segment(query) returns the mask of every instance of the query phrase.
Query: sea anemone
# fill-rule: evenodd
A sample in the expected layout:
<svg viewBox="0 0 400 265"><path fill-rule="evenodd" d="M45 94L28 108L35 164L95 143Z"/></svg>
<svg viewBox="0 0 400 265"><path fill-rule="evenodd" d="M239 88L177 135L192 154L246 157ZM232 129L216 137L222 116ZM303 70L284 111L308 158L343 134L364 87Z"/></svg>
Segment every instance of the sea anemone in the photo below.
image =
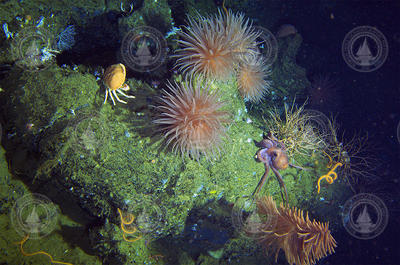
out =
<svg viewBox="0 0 400 265"><path fill-rule="evenodd" d="M233 14L230 10L224 15L220 15L218 18L220 24L224 25L225 34L229 38L226 40L232 42L232 51L237 55L239 59L249 56L254 56L259 54L259 51L257 47L257 38L261 35L261 31L257 31L253 28L249 19L245 19L242 13Z"/></svg>
<svg viewBox="0 0 400 265"><path fill-rule="evenodd" d="M181 38L178 42L181 47L177 51L175 56L177 59L176 66L182 72L191 76L195 74L206 78L217 79L224 79L233 73L235 65L243 55L256 53L256 39L259 34L251 26L249 20L245 20L243 14L234 14L230 11L227 13L219 12L219 14L214 16L208 17L189 18L189 25L179 34Z"/></svg>
<svg viewBox="0 0 400 265"><path fill-rule="evenodd" d="M167 145L172 146L173 152L179 152L183 155L188 155L198 160L201 154L205 154L207 158L219 153L222 140L225 133L226 112L221 110L223 103L218 101L217 93L211 93L208 85L198 81L194 86L191 82L182 82L182 83L167 84L169 91L163 89L163 95L160 99L161 103L157 108L160 112L159 117L154 122L160 125L163 132Z"/></svg>
<svg viewBox="0 0 400 265"><path fill-rule="evenodd" d="M309 265L313 264L320 259L328 255L333 253L337 243L330 233L329 224L310 220L307 212L305 219L302 210L298 209L285 207L281 204L279 210L271 197L263 197L257 200L257 212L261 219L268 217L268 222L264 223L262 221L259 223L254 220L247 223L246 231L253 236L255 235L259 243L275 252L275 260L277 260L280 248L284 251L287 260L289 264L304 265Z"/></svg>
<svg viewBox="0 0 400 265"><path fill-rule="evenodd" d="M270 65L266 64L264 59L260 56L247 56L243 58L243 62L240 64L239 69L237 73L237 78L238 88L242 96L246 99L252 102L256 103L260 101L268 90L272 82L265 79L270 76Z"/></svg>

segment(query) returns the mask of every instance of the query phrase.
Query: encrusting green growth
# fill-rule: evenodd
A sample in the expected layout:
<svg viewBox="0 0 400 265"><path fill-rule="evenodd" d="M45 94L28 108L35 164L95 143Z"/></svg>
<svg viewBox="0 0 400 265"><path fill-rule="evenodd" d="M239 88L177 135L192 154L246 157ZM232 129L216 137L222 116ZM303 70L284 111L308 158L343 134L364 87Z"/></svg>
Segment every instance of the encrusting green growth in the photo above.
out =
<svg viewBox="0 0 400 265"><path fill-rule="evenodd" d="M255 125L241 96L233 79L224 82L210 81L210 93L218 93L218 100L225 103L222 110L227 112L226 135L223 140L220 153L207 159L201 154L197 162L193 157L176 155L162 142L163 136L154 122L156 98L161 91L134 79L126 80L131 88L130 94L136 97L126 104L114 107L109 104L103 105L104 88L96 80L94 76L79 69L75 71L54 65L36 74L23 74L19 77L25 84L24 93L15 92L12 96L16 103L16 109L25 114L18 123L21 128L28 121L35 124L30 134L41 139L35 143L40 151L37 170L32 167L32 177L37 185L44 183L50 188L71 195L79 201L79 205L92 216L105 222L97 231L100 235L96 243L106 254L117 253L122 256L134 258L136 263L154 262L154 256L160 253L152 250L152 240L169 237L173 240L183 233L190 213L213 202L224 202L228 205L234 204L238 197L251 195L264 172L264 166L253 159L257 148L253 141L260 141L264 132L272 131L278 139L284 141L289 150L289 159L295 159L298 166L305 166L312 161L309 156L300 156L309 152L309 144L318 144L318 139L306 133L307 139L299 138L302 131L308 129L306 119L301 112L303 107L286 109L285 120L272 107L261 105L265 112L272 111L272 117L265 117L264 131ZM290 205L295 205L311 197L316 180L314 171L302 171L293 167L281 171L288 193ZM134 224L143 238L132 243L124 241L117 209L135 216ZM270 194L280 201L280 187L275 178L271 177L259 194ZM208 253L216 259L223 257L227 254L219 248ZM142 25L137 17L131 21L127 17L123 25ZM162 9L160 23L169 22L170 16ZM150 6L154 6L154 1L145 1L143 12ZM15 170L22 169L25 165L16 162L12 166ZM188 255L180 253L179 259L186 261L191 260ZM230 242L226 249L235 249ZM164 8L167 1L159 1ZM133 17L144 13L134 12ZM228 221L231 216L224 216Z"/></svg>
<svg viewBox="0 0 400 265"><path fill-rule="evenodd" d="M46 140L39 143L42 156L35 179L38 183L45 180L49 183L61 183L66 192L81 200L80 205L93 215L105 219L113 220L115 226L119 226L117 207L135 215L138 227L144 227L143 238L134 243L120 242L120 253L132 253L133 248L144 261L148 260L144 245L145 240L181 234L184 230L186 220L191 210L200 207L213 200L224 200L229 203L234 203L238 197L252 193L264 171L263 165L255 162L254 156L257 149L253 141L262 139L263 130L255 127L234 82L211 82L210 87L218 93L221 101L227 102L223 110L229 112L229 121L226 127L226 133L220 154L210 160L200 156L199 161L176 155L163 144L153 122L153 110L145 101L148 96L155 93L148 85L132 80L128 81L136 98L126 105L113 108L110 104L102 105L102 93L95 92L99 87L92 77L78 73L74 73L68 77L47 72L61 73L66 70L49 69L37 76L30 89L32 91L23 97L24 103L31 99L30 104L43 100L53 103L50 109L54 111L42 116L46 103L42 102L28 117L47 125L57 111L62 112L62 118L54 119L54 124L46 129ZM310 188L300 184L307 183L313 185L311 173L292 168L281 172L287 187L290 203L297 204L299 194L309 194ZM59 95L46 92L54 88L46 85L45 77L52 77L62 79L54 84L63 84L62 92L65 97L63 101L58 99ZM261 192L280 198L279 183L271 177ZM103 230L110 237L122 240L122 232L117 228ZM302 165L307 161L296 157L297 164ZM35 92L42 87L41 95L48 95L42 98ZM149 214L157 218L145 218ZM69 109L74 109L74 114L70 113ZM86 107L76 109L81 105Z"/></svg>

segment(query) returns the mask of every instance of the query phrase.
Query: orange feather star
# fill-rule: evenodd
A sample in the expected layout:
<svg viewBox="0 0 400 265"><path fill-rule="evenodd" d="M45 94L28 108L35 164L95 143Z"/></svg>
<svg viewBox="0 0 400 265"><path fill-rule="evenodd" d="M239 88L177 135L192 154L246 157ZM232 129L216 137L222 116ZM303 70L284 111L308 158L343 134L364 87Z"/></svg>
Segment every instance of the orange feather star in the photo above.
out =
<svg viewBox="0 0 400 265"><path fill-rule="evenodd" d="M308 265L315 264L316 261L328 255L333 253L337 243L330 233L329 227L329 223L323 223L310 220L307 212L304 219L303 211L295 207L291 208L284 207L281 203L279 210L271 197L263 197L257 200L257 212L261 219L261 223L251 222L247 223L246 232L250 235L256 237L260 243L268 249L275 251L275 260L277 260L280 248L284 251L287 260L289 264L304 265Z"/></svg>

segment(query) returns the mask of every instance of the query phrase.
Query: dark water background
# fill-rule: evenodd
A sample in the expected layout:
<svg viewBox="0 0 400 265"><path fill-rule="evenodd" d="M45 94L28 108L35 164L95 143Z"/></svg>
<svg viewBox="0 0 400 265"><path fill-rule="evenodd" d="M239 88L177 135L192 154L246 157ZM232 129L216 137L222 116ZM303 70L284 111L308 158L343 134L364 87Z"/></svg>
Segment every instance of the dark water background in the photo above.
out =
<svg viewBox="0 0 400 265"><path fill-rule="evenodd" d="M334 237L340 242L335 254L318 264L400 264L400 246L399 242L400 210L399 199L400 157L399 153L400 147L396 134L396 129L400 119L400 43L399 39L400 29L400 1L366 1L290 1L291 8L287 10L287 18L283 18L281 24L294 24L305 40L297 56L297 63L306 68L308 74L317 73L329 73L337 82L337 96L338 104L324 109L325 113L333 112L338 114L337 118L346 132L360 131L369 133L369 140L378 146L376 153L380 159L377 170L379 178L369 191L374 192L374 188L381 189L380 194L384 194L390 216L388 227L379 237L371 240L360 240L353 238L344 230ZM389 47L389 54L386 61L381 68L373 72L364 73L356 72L346 65L341 55L341 44L344 37L353 27L368 25L379 29L387 39Z"/></svg>

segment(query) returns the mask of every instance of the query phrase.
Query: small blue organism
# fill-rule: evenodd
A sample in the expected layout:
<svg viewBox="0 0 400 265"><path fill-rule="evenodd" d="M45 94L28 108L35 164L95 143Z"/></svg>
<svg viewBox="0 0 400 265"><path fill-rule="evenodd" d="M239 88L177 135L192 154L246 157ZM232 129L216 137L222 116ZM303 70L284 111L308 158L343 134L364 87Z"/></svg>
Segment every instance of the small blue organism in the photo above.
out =
<svg viewBox="0 0 400 265"><path fill-rule="evenodd" d="M45 17L41 16L37 22L36 27L42 27L44 24Z"/></svg>
<svg viewBox="0 0 400 265"><path fill-rule="evenodd" d="M75 34L76 36L75 26L73 25L68 25L58 36L57 47L59 51L63 51L71 49L74 46L75 42Z"/></svg>
<svg viewBox="0 0 400 265"><path fill-rule="evenodd" d="M8 25L9 24L5 23L2 25L6 38L7 39L8 39L13 37L13 33L8 30Z"/></svg>

